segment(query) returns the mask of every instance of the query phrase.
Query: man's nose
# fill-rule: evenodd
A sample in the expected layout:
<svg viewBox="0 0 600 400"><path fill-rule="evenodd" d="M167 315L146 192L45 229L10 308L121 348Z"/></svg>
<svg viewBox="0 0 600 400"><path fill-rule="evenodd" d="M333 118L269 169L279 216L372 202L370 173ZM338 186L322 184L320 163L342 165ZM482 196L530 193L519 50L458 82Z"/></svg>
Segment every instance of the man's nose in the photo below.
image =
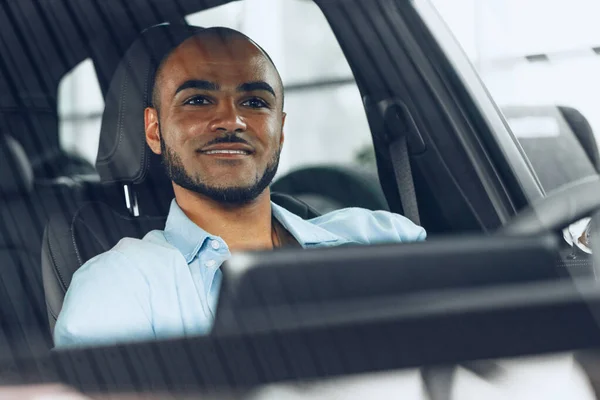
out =
<svg viewBox="0 0 600 400"><path fill-rule="evenodd" d="M244 132L247 127L243 117L240 114L236 106L231 102L222 102L217 108L213 119L211 123L211 130L215 132Z"/></svg>

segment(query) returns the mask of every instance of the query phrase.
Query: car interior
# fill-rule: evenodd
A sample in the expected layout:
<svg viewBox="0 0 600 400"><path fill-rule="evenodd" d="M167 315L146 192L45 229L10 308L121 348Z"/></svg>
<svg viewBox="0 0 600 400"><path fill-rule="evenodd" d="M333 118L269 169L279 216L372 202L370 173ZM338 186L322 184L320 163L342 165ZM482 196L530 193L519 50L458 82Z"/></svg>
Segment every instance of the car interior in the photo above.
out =
<svg viewBox="0 0 600 400"><path fill-rule="evenodd" d="M0 301L5 338L2 355L36 354L52 348L51 333L73 274L85 261L111 248L123 237L141 238L149 231L163 227L173 192L158 158L149 151L143 137L143 121L137 117L150 100L142 90L150 84L146 81L140 82L138 74L133 74L127 62L144 71L147 48L139 38L129 48L115 70L106 91L98 158L95 167L78 157L60 152L55 138L54 148L47 149L19 135L20 142L7 133L3 134L3 169L2 204L4 235L0 244L3 256L2 280L4 301ZM295 171L277 180L273 185L272 201L306 219L313 218L326 212L345 207L362 207L375 210L389 208L374 174L355 168L324 165ZM56 121L40 119L49 127ZM168 40L166 34L150 40ZM105 62L101 66L107 70L110 66ZM63 77L57 75L55 85ZM28 155L25 146L30 146Z"/></svg>
<svg viewBox="0 0 600 400"><path fill-rule="evenodd" d="M149 103L149 75L136 72L150 70L148 40L157 48L167 49L186 29L183 16L230 1L179 1L91 2L89 7L79 0L49 2L26 0L0 6L0 86L6 90L0 96L0 363L10 366L2 370L8 377L20 358L46 354L53 348L52 331L74 272L88 260L114 246L123 237L141 238L151 230L163 228L174 192L159 159L149 149L144 141L142 111ZM291 171L272 183L272 201L307 220L340 208L355 207L404 213L407 206L391 147L395 140L407 140L406 160L412 168L410 179L421 222L431 238L462 234L490 235L504 232L513 235L561 231L556 220L567 225L584 212L578 209L562 218L529 218L519 213L575 181L588 182L592 194L597 189L600 158L591 125L577 109L567 106L549 107L503 106L501 118L549 117L558 122L559 134L548 137L525 135L506 145L522 158L524 175L517 172L487 115L479 110L452 64L409 1L401 3L390 12L386 0L375 0L371 6L359 1L318 1L320 5L352 68L366 110L376 159L375 171L324 163ZM57 98L58 84L72 68L91 57L105 102L96 165L62 150L59 144ZM574 259L565 243L556 262L569 268L591 260ZM139 36L147 27L169 22L145 37ZM560 157L563 148L570 148L568 160ZM505 123L500 129L510 137ZM592 200L584 211L593 210ZM551 168L559 162L565 168Z"/></svg>
<svg viewBox="0 0 600 400"><path fill-rule="evenodd" d="M94 190L99 190L102 184L116 184L128 189L129 210L123 210L123 198L118 199L114 207L110 202L90 201L67 210L62 215L54 214L47 225L42 252L42 268L50 324L52 328L61 309L65 293L69 286L73 273L89 259L112 248L123 237L141 238L153 229L163 229L171 200L174 196L171 183L163 169L159 157L150 151L145 141L143 120L138 117L150 103L149 97L152 73L142 75L135 72L151 70L151 55L158 49L168 49L185 35L186 28L175 25L165 25L147 33L132 44L119 65L109 86L101 131L99 151L96 167L100 175L100 182ZM306 219L319 215L315 209L290 195L275 192L272 197L273 201ZM153 43L152 52L146 43ZM123 114L122 109L130 110ZM89 197L95 200L99 197Z"/></svg>

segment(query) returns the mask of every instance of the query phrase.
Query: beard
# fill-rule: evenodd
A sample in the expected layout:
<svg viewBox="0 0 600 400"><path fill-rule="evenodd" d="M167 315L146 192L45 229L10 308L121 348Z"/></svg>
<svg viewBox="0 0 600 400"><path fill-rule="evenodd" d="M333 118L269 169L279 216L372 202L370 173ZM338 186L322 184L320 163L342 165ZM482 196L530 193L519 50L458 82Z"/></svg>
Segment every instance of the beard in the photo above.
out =
<svg viewBox="0 0 600 400"><path fill-rule="evenodd" d="M262 175L257 177L253 183L247 186L236 186L226 187L212 186L204 182L199 174L194 177L186 172L179 155L166 145L161 134L160 141L162 156L162 163L169 178L175 183L183 188L206 197L216 202L228 205L242 205L247 204L253 201L269 186L276 174L279 163L281 148L277 150L267 165Z"/></svg>

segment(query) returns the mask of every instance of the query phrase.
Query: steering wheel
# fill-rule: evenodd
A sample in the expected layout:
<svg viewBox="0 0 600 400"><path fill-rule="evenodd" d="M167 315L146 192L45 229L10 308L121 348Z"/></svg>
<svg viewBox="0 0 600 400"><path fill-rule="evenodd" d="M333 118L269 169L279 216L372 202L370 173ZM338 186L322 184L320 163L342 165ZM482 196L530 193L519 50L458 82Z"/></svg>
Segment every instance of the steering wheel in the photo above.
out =
<svg viewBox="0 0 600 400"><path fill-rule="evenodd" d="M512 235L532 235L544 233L550 231L558 231L583 218L590 216L600 209L600 176L594 176L576 182L553 192L528 208L520 212L506 225L500 229L500 233Z"/></svg>

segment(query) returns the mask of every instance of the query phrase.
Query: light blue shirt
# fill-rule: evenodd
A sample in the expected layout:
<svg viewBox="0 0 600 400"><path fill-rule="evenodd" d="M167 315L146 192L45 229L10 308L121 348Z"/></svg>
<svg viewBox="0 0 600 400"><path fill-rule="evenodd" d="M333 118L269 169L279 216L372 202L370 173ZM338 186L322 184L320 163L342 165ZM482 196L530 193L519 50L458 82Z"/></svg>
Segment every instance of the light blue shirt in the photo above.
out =
<svg viewBox="0 0 600 400"><path fill-rule="evenodd" d="M74 275L55 327L54 338L56 347L70 346L112 344L124 342L207 334L212 327L222 276L219 266L231 256L227 245L220 237L209 234L190 220L173 199L164 231L157 230L149 232L143 239L124 238L114 248L89 260ZM365 244L418 241L426 238L425 230L402 216L383 211L372 211L356 208L338 210L311 220L305 220L272 203L273 215L305 249L335 246L348 243Z"/></svg>

